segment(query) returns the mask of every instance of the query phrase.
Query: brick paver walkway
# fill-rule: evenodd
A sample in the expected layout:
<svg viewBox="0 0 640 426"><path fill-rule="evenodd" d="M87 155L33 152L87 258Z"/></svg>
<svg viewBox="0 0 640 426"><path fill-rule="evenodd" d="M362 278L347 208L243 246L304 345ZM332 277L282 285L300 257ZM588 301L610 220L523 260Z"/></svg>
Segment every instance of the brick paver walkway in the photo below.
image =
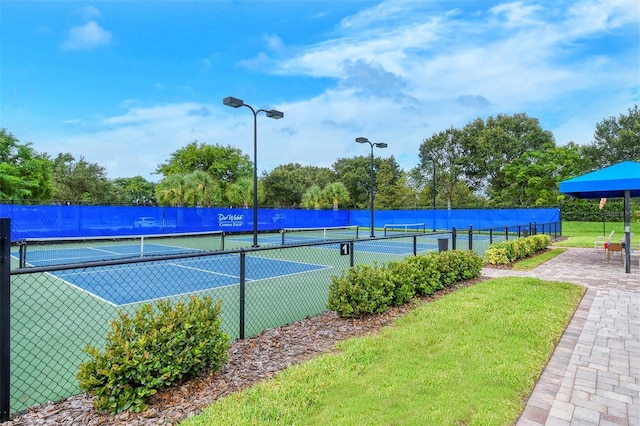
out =
<svg viewBox="0 0 640 426"><path fill-rule="evenodd" d="M572 249L531 271L519 271L484 268L483 275L489 277L516 276L530 276L548 280L570 282L585 286L587 291L529 399L517 425L522 426L555 425L617 425L640 426L640 269L638 257L632 257L631 273L627 274L619 260L613 260L609 263L591 249Z"/></svg>

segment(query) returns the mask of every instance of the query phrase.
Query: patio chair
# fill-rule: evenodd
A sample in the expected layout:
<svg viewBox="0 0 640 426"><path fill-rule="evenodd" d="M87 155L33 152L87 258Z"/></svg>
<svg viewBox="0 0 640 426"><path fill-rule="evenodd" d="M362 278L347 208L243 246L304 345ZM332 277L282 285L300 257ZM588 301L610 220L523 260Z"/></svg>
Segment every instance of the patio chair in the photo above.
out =
<svg viewBox="0 0 640 426"><path fill-rule="evenodd" d="M612 230L608 236L597 236L594 242L594 248L597 255L601 250L602 252L603 260L607 251L607 247L611 242L611 240L616 230Z"/></svg>
<svg viewBox="0 0 640 426"><path fill-rule="evenodd" d="M622 243L610 243L608 244L607 253L607 261L609 262L612 255L613 254L618 253L621 263L624 263L623 254L623 247Z"/></svg>

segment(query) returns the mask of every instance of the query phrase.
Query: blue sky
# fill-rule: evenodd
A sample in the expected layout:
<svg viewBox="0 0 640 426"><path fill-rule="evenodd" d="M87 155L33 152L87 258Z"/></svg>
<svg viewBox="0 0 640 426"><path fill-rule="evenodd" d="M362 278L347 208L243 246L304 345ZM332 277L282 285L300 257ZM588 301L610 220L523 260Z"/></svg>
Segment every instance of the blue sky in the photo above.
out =
<svg viewBox="0 0 640 426"><path fill-rule="evenodd" d="M330 167L337 158L370 155L370 146L354 143L358 135L389 146L375 151L376 156L394 156L405 171L418 165L418 148L425 139L452 126L460 128L477 118L522 112L540 120L542 128L553 132L557 145L591 143L596 124L609 116L618 116L640 102L640 3L636 0L440 1L296 0L278 1L225 0L211 1L4 1L0 2L0 126L51 157L67 152L105 167L110 178L140 175L155 182L160 177L152 172L176 150L194 141L237 147L253 159L253 116L247 108L233 109L221 104L226 95L241 98L252 107L284 111L282 121L258 115L258 171L263 172L285 163Z"/></svg>

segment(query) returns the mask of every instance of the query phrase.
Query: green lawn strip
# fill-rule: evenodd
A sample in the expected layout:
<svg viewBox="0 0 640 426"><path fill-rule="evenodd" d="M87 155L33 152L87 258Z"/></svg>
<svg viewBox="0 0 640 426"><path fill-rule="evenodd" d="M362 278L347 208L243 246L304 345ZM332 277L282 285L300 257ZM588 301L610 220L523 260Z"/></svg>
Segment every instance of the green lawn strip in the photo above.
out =
<svg viewBox="0 0 640 426"><path fill-rule="evenodd" d="M600 236L607 235L613 230L615 231L612 241L620 241L624 235L624 222L605 222L603 231L603 222L594 222L562 221L562 233L564 237L569 237L565 240L559 241L554 245L570 247L586 247L593 248L596 237ZM634 242L632 239L632 246L638 246L640 237L640 223L632 222L630 232L635 233Z"/></svg>
<svg viewBox="0 0 640 426"><path fill-rule="evenodd" d="M513 424L581 299L584 289L572 284L510 277L485 281L420 306L377 334L341 342L338 353L324 355L281 372L272 379L220 400L199 415L186 421L186 425L224 424L229 425L318 425L335 424L346 425L431 424L446 425L471 424L496 425Z"/></svg>
<svg viewBox="0 0 640 426"><path fill-rule="evenodd" d="M515 270L529 270L533 269L543 263L559 255L567 250L566 248L556 248L514 263L511 267Z"/></svg>

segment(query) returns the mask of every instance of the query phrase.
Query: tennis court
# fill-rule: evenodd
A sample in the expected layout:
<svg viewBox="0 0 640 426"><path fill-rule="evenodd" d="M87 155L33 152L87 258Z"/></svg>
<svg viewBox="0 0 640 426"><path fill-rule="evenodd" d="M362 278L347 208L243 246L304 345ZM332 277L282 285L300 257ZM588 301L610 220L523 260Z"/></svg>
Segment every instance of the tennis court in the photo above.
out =
<svg viewBox="0 0 640 426"><path fill-rule="evenodd" d="M240 284L240 264L236 255L225 255L174 260L109 266L88 269L80 269L50 272L56 277L95 296L116 306L165 298L185 294L190 294L206 290ZM246 282L279 277L328 268L328 266L250 256L246 256L245 275ZM176 283L180 283L178 290Z"/></svg>
<svg viewBox="0 0 640 426"><path fill-rule="evenodd" d="M154 300L239 284L240 280L240 263L237 254L222 255L137 263L57 271L51 271L50 274L70 285L84 291L101 300L117 306ZM92 246L56 247L49 250L41 249L29 254L28 266L45 266L119 258L126 258L196 252L200 250L181 247L147 243L143 245L136 244ZM246 282L285 276L328 268L324 265L268 258L246 255L245 274ZM180 284L178 290L176 283Z"/></svg>

